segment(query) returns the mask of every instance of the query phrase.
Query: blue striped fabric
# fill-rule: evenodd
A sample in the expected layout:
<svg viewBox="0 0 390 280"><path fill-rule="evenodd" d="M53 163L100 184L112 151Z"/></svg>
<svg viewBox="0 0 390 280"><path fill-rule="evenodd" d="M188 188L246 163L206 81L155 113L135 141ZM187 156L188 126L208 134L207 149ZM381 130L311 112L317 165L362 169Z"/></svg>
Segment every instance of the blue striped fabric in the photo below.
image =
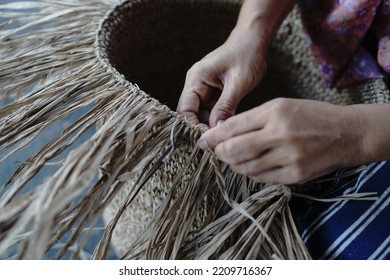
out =
<svg viewBox="0 0 390 280"><path fill-rule="evenodd" d="M356 174L336 180L330 180L317 184L316 188L326 189L327 197L330 198L338 195L371 192L377 192L378 199L370 201L344 200L333 202L321 202L300 198L294 201L295 206L299 204L300 212L295 214L296 223L301 235L314 259L352 259L356 260L377 259L390 259L390 162L372 163Z"/></svg>

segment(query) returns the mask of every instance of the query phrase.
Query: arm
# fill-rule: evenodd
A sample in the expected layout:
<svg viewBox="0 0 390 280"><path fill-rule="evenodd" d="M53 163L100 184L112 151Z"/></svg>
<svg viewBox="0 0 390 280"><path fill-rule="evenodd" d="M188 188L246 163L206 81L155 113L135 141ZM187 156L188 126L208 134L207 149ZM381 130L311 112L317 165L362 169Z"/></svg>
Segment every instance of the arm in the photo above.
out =
<svg viewBox="0 0 390 280"><path fill-rule="evenodd" d="M239 38L241 34L250 33L254 38L259 40L258 44L259 48L259 51L264 53L267 51L268 47L281 23L293 7L296 2L295 0L282 0L278 1L270 0L246 0L242 7L235 27L231 35L232 38Z"/></svg>
<svg viewBox="0 0 390 280"><path fill-rule="evenodd" d="M186 115L189 120L195 123L203 123L211 127L215 126L219 121L223 121L234 115L241 99L259 83L266 70L265 56L269 45L275 33L282 21L293 7L295 0L246 0L243 4L235 27L224 44L206 56L188 71L183 91L178 104L177 111Z"/></svg>

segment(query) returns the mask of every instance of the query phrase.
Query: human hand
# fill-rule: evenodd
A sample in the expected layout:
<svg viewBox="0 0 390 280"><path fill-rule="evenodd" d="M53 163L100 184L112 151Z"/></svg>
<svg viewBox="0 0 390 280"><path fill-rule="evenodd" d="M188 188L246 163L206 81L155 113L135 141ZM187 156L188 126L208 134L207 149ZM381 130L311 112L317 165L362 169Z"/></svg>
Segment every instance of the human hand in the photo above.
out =
<svg viewBox="0 0 390 280"><path fill-rule="evenodd" d="M258 107L230 118L220 125L205 132L199 141L199 146L203 149L211 148L219 159L229 164L231 169L236 172L247 176L258 182L268 182L289 184L301 183L328 173L339 167L355 165L362 157L362 142L361 131L358 118L352 106L340 106L318 101L278 98L265 103Z"/></svg>
<svg viewBox="0 0 390 280"><path fill-rule="evenodd" d="M177 111L185 115L189 121L197 124L201 123L211 127L216 126L219 121L223 121L234 115L241 99L258 84L266 71L265 54L265 50L262 46L262 42L258 34L252 34L250 31L244 32L233 30L232 34L224 44L206 56L194 65L187 73L185 84L177 107Z"/></svg>

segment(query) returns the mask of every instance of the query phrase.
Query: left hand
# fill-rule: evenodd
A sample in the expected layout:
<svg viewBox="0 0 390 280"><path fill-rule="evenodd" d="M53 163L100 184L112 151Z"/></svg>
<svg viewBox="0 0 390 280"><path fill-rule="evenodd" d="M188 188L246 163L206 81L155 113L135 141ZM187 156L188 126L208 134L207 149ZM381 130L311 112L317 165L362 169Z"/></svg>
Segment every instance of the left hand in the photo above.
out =
<svg viewBox="0 0 390 280"><path fill-rule="evenodd" d="M360 162L362 155L362 140L359 120L353 106L340 106L318 101L279 98L270 101L248 111L230 118L220 125L205 132L197 144L203 149L212 148L219 159L229 164L231 169L236 172L247 176L258 182L268 182L288 184L302 183L328 173L339 167L352 166Z"/></svg>

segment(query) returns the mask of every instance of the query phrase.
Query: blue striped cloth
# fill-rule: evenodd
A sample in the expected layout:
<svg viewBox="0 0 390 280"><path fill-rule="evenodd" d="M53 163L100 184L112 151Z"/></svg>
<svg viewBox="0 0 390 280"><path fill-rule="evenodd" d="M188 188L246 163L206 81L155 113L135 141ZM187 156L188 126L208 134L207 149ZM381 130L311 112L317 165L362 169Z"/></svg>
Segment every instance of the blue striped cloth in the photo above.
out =
<svg viewBox="0 0 390 280"><path fill-rule="evenodd" d="M328 180L324 179L312 188L326 190L325 199L345 194L376 192L379 199L369 201L345 200L340 200L333 202L320 202L304 198L295 198L292 205L293 211L296 207L294 215L298 229L313 259L351 259L355 260L378 259L390 259L390 162L385 161L368 165L362 170L352 175L340 177L341 171L330 176L340 178L336 180Z"/></svg>

